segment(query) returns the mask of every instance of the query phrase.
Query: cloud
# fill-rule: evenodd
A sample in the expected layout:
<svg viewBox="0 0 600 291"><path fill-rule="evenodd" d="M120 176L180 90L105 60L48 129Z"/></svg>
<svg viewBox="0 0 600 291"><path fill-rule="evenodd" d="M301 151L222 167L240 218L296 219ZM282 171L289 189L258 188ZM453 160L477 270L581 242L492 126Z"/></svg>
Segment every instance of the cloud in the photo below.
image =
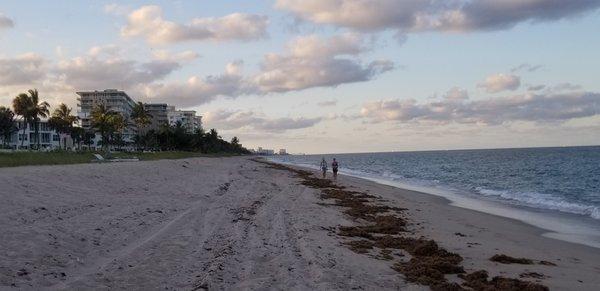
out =
<svg viewBox="0 0 600 291"><path fill-rule="evenodd" d="M264 38L267 34L266 30L269 19L265 16L237 13L231 14L218 18L195 18L188 24L180 24L163 19L162 9L158 6L144 6L128 14L128 24L121 31L121 35L127 37L143 37L149 42L155 44L162 44L175 43L187 41L231 41L235 40L240 41L249 41Z"/></svg>
<svg viewBox="0 0 600 291"><path fill-rule="evenodd" d="M514 96L473 101L464 100L460 102L446 99L422 104L413 99L380 101L365 103L361 110L361 116L375 122L391 121L408 122L428 122L436 124L455 123L468 123L499 124L517 121L549 122L556 121L564 121L575 118L595 116L600 114L600 93L586 92L572 92L568 93L559 93L537 94L530 93Z"/></svg>
<svg viewBox="0 0 600 291"><path fill-rule="evenodd" d="M369 80L382 73L391 70L394 66L392 62L386 60L374 61L365 65L358 61L354 57L367 49L361 39L352 33L325 39L312 35L297 38L288 44L287 52L283 54L267 54L261 64L261 71L253 79L260 91L268 93L273 92L285 92L317 87L331 87L346 83L360 82Z"/></svg>
<svg viewBox="0 0 600 291"><path fill-rule="evenodd" d="M124 16L128 14L132 11L132 8L129 6L122 5L114 3L112 3L104 6L104 12L110 14L120 16Z"/></svg>
<svg viewBox="0 0 600 291"><path fill-rule="evenodd" d="M444 96L445 99L451 101L460 101L465 100L469 98L468 91L457 87L453 87L455 88L450 89Z"/></svg>
<svg viewBox="0 0 600 291"><path fill-rule="evenodd" d="M161 99L168 100L179 106L194 106L210 102L220 96L237 97L243 95L262 95L302 90L318 87L330 87L348 83L366 81L371 79L384 72L393 69L393 64L388 61L373 61L365 65L355 59L357 55L369 49L360 37L351 33L324 39L312 35L296 38L288 44L286 52L282 54L268 53L261 62L259 72L249 75L243 75L243 62L239 59L227 65L224 73L205 77L197 76L190 77L187 82L169 82L145 86L143 93L153 99Z"/></svg>
<svg viewBox="0 0 600 291"><path fill-rule="evenodd" d="M234 111L228 110L216 110L218 111L207 112L203 114L203 119L209 127L217 127L226 130L230 130L246 128L269 132L283 132L289 130L299 129L311 127L323 120L322 118L303 118L305 117L293 118L288 117L280 118L267 118L261 114L251 111L244 111L238 110Z"/></svg>
<svg viewBox="0 0 600 291"><path fill-rule="evenodd" d="M530 91L538 91L546 88L546 85L531 85L529 86L528 86L527 90Z"/></svg>
<svg viewBox="0 0 600 291"><path fill-rule="evenodd" d="M117 57L121 54L122 50L119 46L112 44L108 44L110 45L97 46L91 47L88 51L88 55L92 57L99 57L104 56L113 57Z"/></svg>
<svg viewBox="0 0 600 291"><path fill-rule="evenodd" d="M483 82L478 85L478 87L483 88L489 93L496 93L509 90L513 91L519 88L521 84L520 77L514 75L506 74L496 74L487 77Z"/></svg>
<svg viewBox="0 0 600 291"><path fill-rule="evenodd" d="M138 86L151 83L163 79L172 72L180 68L182 64L173 60L152 60L148 62L140 62L132 60L124 59L119 56L120 49L115 46L105 46L101 47L94 47L89 50L88 54L83 56L62 60L57 65L55 70L61 80L66 84L72 87L76 90L85 90L103 88L120 88L125 90L134 88Z"/></svg>
<svg viewBox="0 0 600 291"><path fill-rule="evenodd" d="M587 12L595 10L600 6L600 0L573 0L569 1L541 0L456 0L449 1L437 0L430 1L416 0L399 1L395 0L277 0L275 6L280 9L289 11L297 17L306 20L319 24L327 24L364 31L378 31L392 29L401 32L440 31L474 31L506 29L523 22L529 22L552 21L575 16Z"/></svg>
<svg viewBox="0 0 600 291"><path fill-rule="evenodd" d="M8 17L0 13L0 30L5 29L13 28L14 26L14 21Z"/></svg>
<svg viewBox="0 0 600 291"><path fill-rule="evenodd" d="M337 100L335 99L330 100L324 101L317 103L318 106L325 107L333 106L337 105Z"/></svg>
<svg viewBox="0 0 600 291"><path fill-rule="evenodd" d="M553 92L571 91L576 90L581 90L582 88L580 85L574 84L567 82L563 83L560 83L556 85L550 87L549 90Z"/></svg>
<svg viewBox="0 0 600 291"><path fill-rule="evenodd" d="M36 84L45 78L47 69L46 68L46 60L40 55L32 53L28 53L12 58L0 58L0 85L6 86L32 84Z"/></svg>
<svg viewBox="0 0 600 291"><path fill-rule="evenodd" d="M544 66L540 65L533 65L525 63L511 69L510 71L513 73L523 71L530 72L534 72L542 68Z"/></svg>
<svg viewBox="0 0 600 291"><path fill-rule="evenodd" d="M241 65L238 61L237 63L228 64L224 73L217 75L211 75L204 77L195 76L191 77L185 82L174 81L165 83L155 83L146 85L142 90L145 95L152 99L166 101L175 105L185 107L190 107L210 102L220 96L228 96L233 97L255 93L254 89L252 85L247 83L243 76L239 74Z"/></svg>
<svg viewBox="0 0 600 291"><path fill-rule="evenodd" d="M189 62L199 58L200 56L199 54L193 51L189 50L177 53L172 53L166 50L155 50L153 53L154 58L158 60L166 61L181 62Z"/></svg>

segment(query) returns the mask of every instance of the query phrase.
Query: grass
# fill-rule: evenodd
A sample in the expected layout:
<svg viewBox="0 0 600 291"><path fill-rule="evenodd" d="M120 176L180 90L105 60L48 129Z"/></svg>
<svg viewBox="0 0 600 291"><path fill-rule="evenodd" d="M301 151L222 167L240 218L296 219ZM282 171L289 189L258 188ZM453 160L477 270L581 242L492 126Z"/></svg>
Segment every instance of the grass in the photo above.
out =
<svg viewBox="0 0 600 291"><path fill-rule="evenodd" d="M92 152L79 152L81 153L59 151L51 152L35 152L30 152L0 153L0 167L12 167L32 165L53 165L70 164L89 163L95 159ZM223 153L213 154L205 154L194 152L172 151L167 152L145 153L111 153L112 158L131 158L136 157L143 161L166 159L179 159L197 157L213 157L232 156L232 154Z"/></svg>

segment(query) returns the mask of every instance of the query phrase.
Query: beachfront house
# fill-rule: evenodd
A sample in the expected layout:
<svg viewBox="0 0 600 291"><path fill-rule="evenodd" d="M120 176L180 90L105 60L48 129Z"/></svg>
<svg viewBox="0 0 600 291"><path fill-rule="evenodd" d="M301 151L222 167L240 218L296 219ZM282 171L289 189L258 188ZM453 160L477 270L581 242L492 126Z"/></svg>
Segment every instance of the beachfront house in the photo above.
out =
<svg viewBox="0 0 600 291"><path fill-rule="evenodd" d="M66 144L68 148L73 147L73 142L70 136L64 134L60 134L50 127L47 120L41 120L39 123L38 135L35 134L35 127L21 121L17 121L17 125L18 131L13 133L8 142L8 146L13 149L31 149L36 147L39 139L40 149L50 150L59 149Z"/></svg>

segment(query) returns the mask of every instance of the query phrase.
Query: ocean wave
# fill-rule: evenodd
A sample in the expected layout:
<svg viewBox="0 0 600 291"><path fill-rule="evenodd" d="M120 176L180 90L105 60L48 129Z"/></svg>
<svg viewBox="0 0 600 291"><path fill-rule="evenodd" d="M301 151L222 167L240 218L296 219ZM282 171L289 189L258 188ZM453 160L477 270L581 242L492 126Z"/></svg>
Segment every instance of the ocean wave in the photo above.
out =
<svg viewBox="0 0 600 291"><path fill-rule="evenodd" d="M547 194L532 192L522 192L502 190L495 190L478 187L476 189L478 193L482 194L483 196L499 198L513 204L535 208L549 210L554 210L574 214L584 215L596 219L600 219L600 210L598 207L567 201L559 197Z"/></svg>

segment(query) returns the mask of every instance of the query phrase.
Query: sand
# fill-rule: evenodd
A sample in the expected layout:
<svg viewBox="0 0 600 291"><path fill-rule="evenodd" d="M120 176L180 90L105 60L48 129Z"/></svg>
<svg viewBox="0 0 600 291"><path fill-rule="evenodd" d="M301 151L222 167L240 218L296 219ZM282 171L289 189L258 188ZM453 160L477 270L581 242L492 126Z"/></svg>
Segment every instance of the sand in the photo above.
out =
<svg viewBox="0 0 600 291"><path fill-rule="evenodd" d="M339 207L320 199L319 190L299 184L299 180L291 172L266 167L245 157L230 158L203 158L141 162L7 168L0 169L0 289L40 290L46 289L209 290L233 289L338 290L358 289L371 290L428 290L426 286L406 282L401 274L392 269L394 262L377 258L375 253L357 254L343 244L353 239L337 235L339 227L358 224ZM340 176L337 184L381 197L386 205L403 207L412 232L435 240L441 246L464 257L462 264L467 272L483 269L494 275L517 278L524 273L544 274L542 278L521 278L543 284L554 290L597 290L600 285L600 250L540 236L541 230L513 220L455 207L438 197L382 185L356 178ZM549 261L557 266L504 264L488 260L495 254Z"/></svg>

